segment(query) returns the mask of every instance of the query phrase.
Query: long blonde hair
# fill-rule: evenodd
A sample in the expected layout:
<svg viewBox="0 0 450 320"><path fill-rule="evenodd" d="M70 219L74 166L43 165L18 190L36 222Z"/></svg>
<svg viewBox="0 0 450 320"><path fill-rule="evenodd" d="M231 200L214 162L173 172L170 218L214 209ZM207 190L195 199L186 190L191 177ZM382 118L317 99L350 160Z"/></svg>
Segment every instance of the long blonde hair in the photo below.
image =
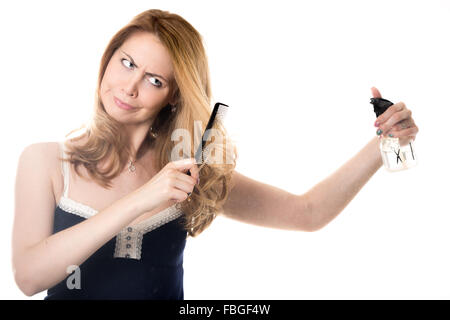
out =
<svg viewBox="0 0 450 320"><path fill-rule="evenodd" d="M174 112L167 106L162 108L152 124L153 130L159 135L154 139L149 132L142 146L150 146L155 150L157 171L161 170L170 160L170 155L176 143L171 140L171 133L178 128L186 129L191 135L190 145L194 145L194 121L200 121L205 128L211 113L211 91L207 58L201 36L196 29L179 15L155 9L142 12L113 36L106 48L101 60L95 98L93 116L84 133L71 140L76 141L86 138L86 142L78 146L66 144L68 159L62 161L68 161L74 165L75 170L79 175L78 166L83 165L92 179L105 188L111 188L110 181L121 173L129 158L130 150L122 130L122 124L107 114L100 98L100 85L107 66L113 54L134 32L143 31L155 34L167 49L173 62L177 101ZM214 127L224 139L222 144L213 145L217 150L222 149L224 154L228 153L227 160L221 164L203 163L200 172L200 185L194 189L189 201L184 201L178 205L184 213L184 226L189 236L196 236L209 226L214 219L222 210L231 189L231 176L236 164L237 150L222 124L218 123ZM110 159L106 168L100 169L98 165L103 159ZM194 157L195 149L191 148L191 155L184 156Z"/></svg>

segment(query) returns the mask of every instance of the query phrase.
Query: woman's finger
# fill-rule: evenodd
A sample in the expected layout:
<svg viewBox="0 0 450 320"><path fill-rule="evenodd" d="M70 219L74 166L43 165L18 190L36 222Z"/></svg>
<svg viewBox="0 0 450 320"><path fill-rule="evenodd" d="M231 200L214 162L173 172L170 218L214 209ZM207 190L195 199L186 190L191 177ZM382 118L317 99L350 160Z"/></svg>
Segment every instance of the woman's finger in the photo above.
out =
<svg viewBox="0 0 450 320"><path fill-rule="evenodd" d="M399 102L395 104L394 104L391 106L384 112L379 116L377 117L376 122L378 125L379 126L386 123L392 115L406 108L405 104L403 102Z"/></svg>
<svg viewBox="0 0 450 320"><path fill-rule="evenodd" d="M197 164L195 164L190 168L191 176L197 181L199 177L199 172L200 172L199 168Z"/></svg>
<svg viewBox="0 0 450 320"><path fill-rule="evenodd" d="M392 127L390 131L400 131L404 129L406 129L410 127L414 126L412 119L413 118L410 118L403 120L399 122Z"/></svg>
<svg viewBox="0 0 450 320"><path fill-rule="evenodd" d="M393 131L391 130L389 134L392 135L393 138L399 138L403 137L414 136L417 134L418 130L419 129L415 126L413 127L408 128L398 131Z"/></svg>
<svg viewBox="0 0 450 320"><path fill-rule="evenodd" d="M380 98L382 97L379 91L376 87L372 87L371 89L372 93L372 96L375 98Z"/></svg>
<svg viewBox="0 0 450 320"><path fill-rule="evenodd" d="M195 184L197 181L197 179L195 177L187 175L185 172L181 172L177 171L176 174L176 178L190 184L193 183ZM191 169L192 171L192 168Z"/></svg>
<svg viewBox="0 0 450 320"><path fill-rule="evenodd" d="M195 165L195 159L193 158L186 158L188 159L183 159L175 161L169 163L169 166L173 168L183 172L188 170L189 169L194 165Z"/></svg>
<svg viewBox="0 0 450 320"><path fill-rule="evenodd" d="M379 126L379 130L380 128L383 132L387 132L392 129L392 127L403 120L411 118L412 113L409 109L405 108L401 109L397 109L401 107L399 105L399 107L392 109L397 111L390 112L390 116L382 123ZM390 110L393 106L391 106L386 112Z"/></svg>
<svg viewBox="0 0 450 320"><path fill-rule="evenodd" d="M179 179L175 179L173 182L172 186L181 191L188 193L192 192L193 187L192 182L193 181L187 181Z"/></svg>

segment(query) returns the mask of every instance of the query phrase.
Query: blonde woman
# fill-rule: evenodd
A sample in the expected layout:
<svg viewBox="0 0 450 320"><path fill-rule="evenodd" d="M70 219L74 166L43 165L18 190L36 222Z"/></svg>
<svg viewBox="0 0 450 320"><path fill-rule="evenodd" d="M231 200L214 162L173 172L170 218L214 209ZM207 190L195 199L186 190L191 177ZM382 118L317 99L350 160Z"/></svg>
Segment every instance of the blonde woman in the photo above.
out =
<svg viewBox="0 0 450 320"><path fill-rule="evenodd" d="M28 297L47 289L46 299L183 299L183 253L187 237L199 235L220 214L248 223L267 227L313 232L323 227L339 214L382 164L376 137L336 172L303 195L297 195L251 179L235 171L236 150L231 143L215 146L232 155L232 162L197 164L193 158L195 150L175 161L171 155L177 141L172 140L172 133L180 127L188 131L190 140L185 142L194 144L194 121L201 121L204 128L210 115L211 97L207 59L200 35L188 22L178 15L158 10L149 10L140 14L115 34L105 50L101 61L93 117L83 134L66 141L30 144L20 155L16 180L15 217L13 229L13 269L17 285ZM380 130L400 138L403 142L415 139L418 129L404 103L396 103L377 119ZM228 142L226 130L219 124L215 128ZM373 96L380 96L377 90L373 88Z"/></svg>

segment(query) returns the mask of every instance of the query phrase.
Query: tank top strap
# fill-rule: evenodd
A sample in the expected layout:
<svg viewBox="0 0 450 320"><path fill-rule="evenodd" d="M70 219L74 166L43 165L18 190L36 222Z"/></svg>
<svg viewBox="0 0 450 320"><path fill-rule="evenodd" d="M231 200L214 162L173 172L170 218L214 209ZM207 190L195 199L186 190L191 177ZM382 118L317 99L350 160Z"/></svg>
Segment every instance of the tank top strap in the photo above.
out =
<svg viewBox="0 0 450 320"><path fill-rule="evenodd" d="M65 161L61 161L62 170L64 181L64 189L63 196L67 198L68 197L69 177L69 163ZM62 158L66 158L66 154L65 150L64 141L60 141L61 155Z"/></svg>

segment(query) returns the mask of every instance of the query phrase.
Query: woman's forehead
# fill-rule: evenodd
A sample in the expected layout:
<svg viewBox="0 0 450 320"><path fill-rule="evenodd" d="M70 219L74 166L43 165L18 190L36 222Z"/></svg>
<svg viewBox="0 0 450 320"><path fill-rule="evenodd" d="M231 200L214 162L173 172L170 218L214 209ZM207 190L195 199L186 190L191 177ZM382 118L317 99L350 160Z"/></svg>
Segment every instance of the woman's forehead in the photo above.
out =
<svg viewBox="0 0 450 320"><path fill-rule="evenodd" d="M128 55L131 56L135 64L139 68L143 68L146 72L159 74L168 80L173 78L173 67L171 58L168 51L155 34L147 32L139 32L133 34L127 38L118 51L118 54L123 54L124 52Z"/></svg>

